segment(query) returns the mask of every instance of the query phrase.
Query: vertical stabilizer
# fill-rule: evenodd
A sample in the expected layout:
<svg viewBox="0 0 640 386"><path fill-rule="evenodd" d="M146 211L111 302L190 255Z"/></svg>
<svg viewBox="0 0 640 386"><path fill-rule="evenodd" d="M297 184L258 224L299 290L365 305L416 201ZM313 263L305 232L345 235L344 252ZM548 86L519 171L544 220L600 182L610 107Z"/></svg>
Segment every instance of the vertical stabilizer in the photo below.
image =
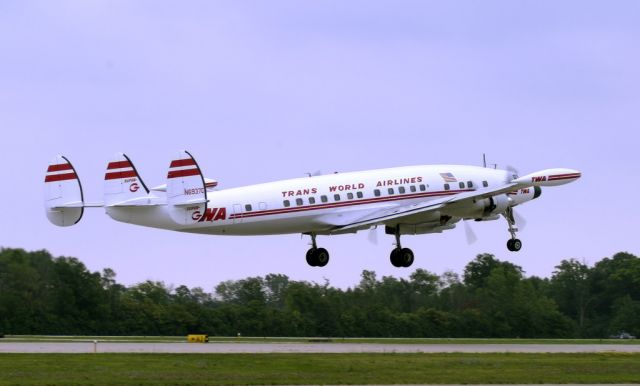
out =
<svg viewBox="0 0 640 386"><path fill-rule="evenodd" d="M108 162L104 180L104 205L108 206L132 204L140 201L148 197L149 190L138 173L134 165L126 154L118 153Z"/></svg>
<svg viewBox="0 0 640 386"><path fill-rule="evenodd" d="M179 224L184 225L196 223L202 214L206 212L207 206L207 191L205 181L201 171L197 163L190 153L186 151L181 151L177 157L171 161L167 177L167 201L169 208L169 212L172 220Z"/></svg>
<svg viewBox="0 0 640 386"><path fill-rule="evenodd" d="M46 215L50 222L58 226L70 226L79 222L82 217L84 210L84 200L81 183L75 169L66 157L59 155L49 164L44 182L44 198Z"/></svg>

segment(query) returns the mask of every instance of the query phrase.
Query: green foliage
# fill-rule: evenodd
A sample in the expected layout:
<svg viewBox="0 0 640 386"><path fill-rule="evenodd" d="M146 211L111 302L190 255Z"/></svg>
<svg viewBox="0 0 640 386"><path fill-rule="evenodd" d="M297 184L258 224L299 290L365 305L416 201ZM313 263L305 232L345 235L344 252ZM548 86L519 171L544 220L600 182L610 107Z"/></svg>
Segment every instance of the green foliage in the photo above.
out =
<svg viewBox="0 0 640 386"><path fill-rule="evenodd" d="M0 354L0 385L85 385L89 384L104 385L221 385L382 384L636 384L640 378L640 354L614 354L610 353L588 354L519 354L497 353L489 354L467 353L433 354L365 354L120 354L98 354L85 355L71 354Z"/></svg>
<svg viewBox="0 0 640 386"><path fill-rule="evenodd" d="M11 334L183 335L189 333L205 333L221 336L280 336L439 337L567 338L579 336L601 338L622 330L640 336L640 258L624 252L604 259L591 268L575 260L562 260L550 279L526 278L521 268L511 263L501 261L489 254L478 255L464 270L463 279L450 271L440 276L418 268L407 279L388 276L378 278L373 271L364 271L358 286L344 290L332 287L326 282L321 284L292 280L285 275L275 274L219 283L212 295L201 288L173 287L161 282L147 281L128 287L117 284L115 271L107 268L102 273L90 272L78 259L65 257L54 258L46 251L27 252L19 249L2 249L0 253L0 332Z"/></svg>

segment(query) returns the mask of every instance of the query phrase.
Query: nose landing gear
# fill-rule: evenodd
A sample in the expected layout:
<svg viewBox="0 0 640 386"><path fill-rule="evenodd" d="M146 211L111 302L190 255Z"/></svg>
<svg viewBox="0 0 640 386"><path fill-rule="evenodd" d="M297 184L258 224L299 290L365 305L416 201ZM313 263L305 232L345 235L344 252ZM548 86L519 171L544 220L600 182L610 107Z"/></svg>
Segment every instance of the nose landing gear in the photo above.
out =
<svg viewBox="0 0 640 386"><path fill-rule="evenodd" d="M519 229L515 227L515 222L513 210L510 206L503 214L508 224L509 228L509 232L512 238L507 241L507 250L514 252L520 251L522 247L522 242L516 237L516 233Z"/></svg>

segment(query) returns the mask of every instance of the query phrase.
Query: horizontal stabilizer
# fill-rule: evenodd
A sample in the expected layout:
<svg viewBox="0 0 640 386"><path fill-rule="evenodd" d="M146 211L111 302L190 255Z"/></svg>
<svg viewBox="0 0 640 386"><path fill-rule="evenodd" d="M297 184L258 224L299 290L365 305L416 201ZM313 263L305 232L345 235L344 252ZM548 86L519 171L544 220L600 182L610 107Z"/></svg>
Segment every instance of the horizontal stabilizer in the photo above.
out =
<svg viewBox="0 0 640 386"><path fill-rule="evenodd" d="M170 163L170 167L167 176L167 201L170 215L173 221L181 225L196 223L198 219L194 219L194 213L205 213L207 206L207 190L204 178L198 164L190 153L186 151L181 151L177 157Z"/></svg>
<svg viewBox="0 0 640 386"><path fill-rule="evenodd" d="M52 224L59 226L70 226L79 222L82 217L84 210L84 201L82 187L78 176L73 166L66 157L59 155L49 164L44 182L44 196L45 210L47 217Z"/></svg>
<svg viewBox="0 0 640 386"><path fill-rule="evenodd" d="M218 182L216 180L208 178L204 178L206 188L208 192L210 192L214 190L214 188L218 186ZM150 188L151 191L167 192L167 184L163 184L158 186Z"/></svg>

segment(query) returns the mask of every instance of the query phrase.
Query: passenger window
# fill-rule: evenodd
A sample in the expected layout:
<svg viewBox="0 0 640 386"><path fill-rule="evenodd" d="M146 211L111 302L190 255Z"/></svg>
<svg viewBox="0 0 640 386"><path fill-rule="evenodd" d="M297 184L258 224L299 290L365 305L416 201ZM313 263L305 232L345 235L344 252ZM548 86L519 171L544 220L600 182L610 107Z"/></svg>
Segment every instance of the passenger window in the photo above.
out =
<svg viewBox="0 0 640 386"><path fill-rule="evenodd" d="M326 195L322 195L321 198L321 202L325 203L328 202L328 199Z"/></svg>
<svg viewBox="0 0 640 386"><path fill-rule="evenodd" d="M388 188L388 194L393 195L394 193L394 189L392 188Z"/></svg>
<svg viewBox="0 0 640 386"><path fill-rule="evenodd" d="M444 184L444 189L446 190L450 190L450 185L448 184Z"/></svg>
<svg viewBox="0 0 640 386"><path fill-rule="evenodd" d="M363 193L360 191L358 191L357 194L357 198L363 198Z"/></svg>
<svg viewBox="0 0 640 386"><path fill-rule="evenodd" d="M315 204L315 197L309 197L309 204Z"/></svg>
<svg viewBox="0 0 640 386"><path fill-rule="evenodd" d="M485 179L485 181L483 181L483 187L488 187L488 183Z"/></svg>
<svg viewBox="0 0 640 386"><path fill-rule="evenodd" d="M349 192L348 194L347 192L347 198L350 200L354 198L353 193Z"/></svg>
<svg viewBox="0 0 640 386"><path fill-rule="evenodd" d="M374 196L378 197L382 194L381 193L379 189L375 189L374 192Z"/></svg>
<svg viewBox="0 0 640 386"><path fill-rule="evenodd" d="M416 187L413 185L410 186L410 191L412 192L416 192Z"/></svg>
<svg viewBox="0 0 640 386"><path fill-rule="evenodd" d="M334 200L336 201L340 201L341 198L339 194L335 194L334 196Z"/></svg>
<svg viewBox="0 0 640 386"><path fill-rule="evenodd" d="M252 211L252 205L250 204L246 204L245 206L245 210L249 212Z"/></svg>
<svg viewBox="0 0 640 386"><path fill-rule="evenodd" d="M425 185L423 184L422 184L419 186L420 190L421 191L425 191L426 189Z"/></svg>
<svg viewBox="0 0 640 386"><path fill-rule="evenodd" d="M399 187L399 192L400 194L404 194L405 192L405 188L406 187L403 186Z"/></svg>
<svg viewBox="0 0 640 386"><path fill-rule="evenodd" d="M470 188L474 187L473 186L473 182L472 181L468 181L467 183L467 187Z"/></svg>
<svg viewBox="0 0 640 386"><path fill-rule="evenodd" d="M303 205L303 199L301 198L297 198L296 200L296 204L299 206Z"/></svg>
<svg viewBox="0 0 640 386"><path fill-rule="evenodd" d="M464 189L465 185L464 182L459 182L459 187L462 189Z"/></svg>
<svg viewBox="0 0 640 386"><path fill-rule="evenodd" d="M288 200L284 200L283 203L284 207L289 207L290 205L290 201Z"/></svg>

